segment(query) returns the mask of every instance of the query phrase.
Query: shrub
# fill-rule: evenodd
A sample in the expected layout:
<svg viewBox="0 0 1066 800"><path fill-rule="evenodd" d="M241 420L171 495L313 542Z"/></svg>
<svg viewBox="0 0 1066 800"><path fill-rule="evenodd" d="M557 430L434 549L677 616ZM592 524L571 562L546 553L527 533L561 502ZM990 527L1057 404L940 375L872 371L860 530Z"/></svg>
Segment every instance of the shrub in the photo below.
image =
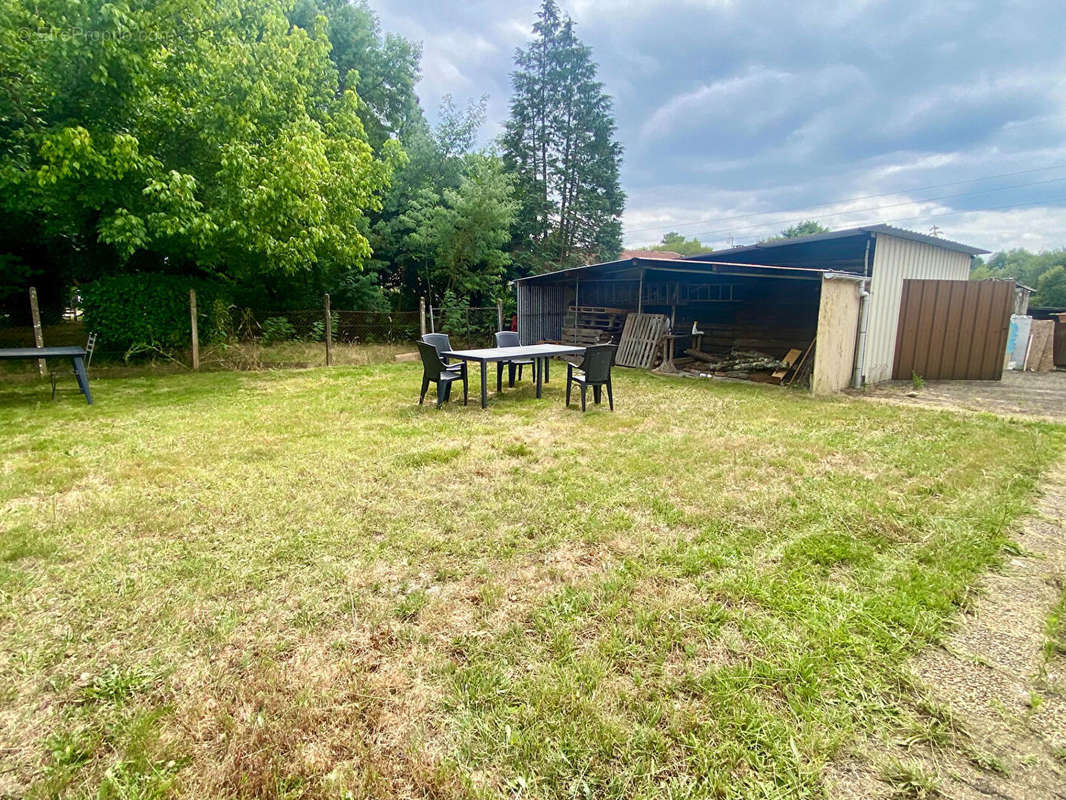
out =
<svg viewBox="0 0 1066 800"><path fill-rule="evenodd" d="M295 328L289 320L284 317L269 317L262 323L262 339L265 344L269 344L292 340L296 338L296 332Z"/></svg>
<svg viewBox="0 0 1066 800"><path fill-rule="evenodd" d="M155 349L166 351L188 347L190 343L191 327L189 308L189 289L195 289L197 294L198 324L201 332L214 331L218 326L212 317L218 308L226 308L224 287L212 282L180 276L145 273L134 273L105 277L80 287L85 324L111 347L115 346L130 349Z"/></svg>

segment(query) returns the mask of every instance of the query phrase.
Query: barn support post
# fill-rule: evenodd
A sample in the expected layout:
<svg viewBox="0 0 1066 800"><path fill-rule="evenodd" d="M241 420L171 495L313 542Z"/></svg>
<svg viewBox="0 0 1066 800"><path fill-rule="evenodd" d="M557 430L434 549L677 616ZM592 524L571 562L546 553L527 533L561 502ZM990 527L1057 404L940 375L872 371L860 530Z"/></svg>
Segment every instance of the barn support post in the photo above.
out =
<svg viewBox="0 0 1066 800"><path fill-rule="evenodd" d="M575 309L574 330L574 342L577 343L577 332L580 327L580 300L579 296L580 284L580 278L575 276L575 294L574 305ZM565 314L564 316L564 325L565 323Z"/></svg>
<svg viewBox="0 0 1066 800"><path fill-rule="evenodd" d="M643 268L640 273L638 289L637 308L637 312L638 314L642 313L642 305L645 271Z"/></svg>

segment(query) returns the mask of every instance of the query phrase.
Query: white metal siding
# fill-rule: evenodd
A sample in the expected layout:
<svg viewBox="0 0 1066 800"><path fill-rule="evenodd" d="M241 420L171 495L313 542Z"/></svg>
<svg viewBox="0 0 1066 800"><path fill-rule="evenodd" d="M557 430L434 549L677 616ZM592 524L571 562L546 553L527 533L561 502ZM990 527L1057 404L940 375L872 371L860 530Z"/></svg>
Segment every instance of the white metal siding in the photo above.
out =
<svg viewBox="0 0 1066 800"><path fill-rule="evenodd" d="M877 233L870 290L864 374L868 384L892 379L903 279L969 280L971 256L922 243L899 238Z"/></svg>

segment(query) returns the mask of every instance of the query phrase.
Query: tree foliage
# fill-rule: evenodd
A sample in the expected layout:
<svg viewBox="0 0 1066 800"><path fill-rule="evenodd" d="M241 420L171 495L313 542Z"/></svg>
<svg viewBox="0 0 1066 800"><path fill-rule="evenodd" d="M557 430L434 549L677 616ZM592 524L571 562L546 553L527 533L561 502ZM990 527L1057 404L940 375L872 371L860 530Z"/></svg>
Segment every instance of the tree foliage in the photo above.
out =
<svg viewBox="0 0 1066 800"><path fill-rule="evenodd" d="M298 0L289 16L294 24L306 30L313 30L319 16L325 17L331 46L330 55L339 75L337 90L338 96L350 88L361 99L358 113L372 145L378 149L391 138L403 140L424 121L415 92L415 86L420 76L421 47L395 34L383 34L378 19L365 0Z"/></svg>
<svg viewBox="0 0 1066 800"><path fill-rule="evenodd" d="M1059 265L1051 268L1040 276L1037 282L1033 305L1043 307L1066 308L1066 267Z"/></svg>
<svg viewBox="0 0 1066 800"><path fill-rule="evenodd" d="M1066 307L1066 288L1062 285L1066 277L1066 248L1035 253L1019 248L995 253L986 261L978 257L974 259L971 274L971 279L1012 279L1036 290L1029 304L1034 307Z"/></svg>
<svg viewBox="0 0 1066 800"><path fill-rule="evenodd" d="M463 295L494 296L501 286L505 268L511 261L504 249L510 238L510 230L516 210L510 177L504 173L500 159L494 155L475 154L468 157L458 187L445 189L440 200L431 192L425 193L410 213L417 221L410 237L413 247L428 254L433 265L430 278L435 289Z"/></svg>
<svg viewBox="0 0 1066 800"><path fill-rule="evenodd" d="M613 258L621 249L621 215L625 199L618 182L622 149L616 140L611 98L605 93L589 48L577 39L572 19L562 17L554 0L544 0L533 28L534 38L525 49L517 50L510 115L502 139L505 165L515 176L520 208L512 245L522 271L538 271Z"/></svg>
<svg viewBox="0 0 1066 800"><path fill-rule="evenodd" d="M115 272L139 270L210 275L251 283L261 276L305 274L317 269L358 269L371 253L364 229L403 154L395 141L384 141L376 153L362 124L368 108L352 88L344 88L330 55L329 20L319 14L303 27L291 25L281 0L167 1L0 0L4 11L0 37L5 46L0 79L0 201L11 224L0 238L0 249L17 254L31 252L49 265L51 281L80 281Z"/></svg>
<svg viewBox="0 0 1066 800"><path fill-rule="evenodd" d="M650 250L675 252L685 256L693 256L707 253L713 251L710 246L702 244L698 238L687 239L680 233L671 231L664 235L660 243L649 248Z"/></svg>
<svg viewBox="0 0 1066 800"><path fill-rule="evenodd" d="M167 349L187 346L191 335L191 323L189 311L189 288L195 288L204 330L216 327L216 300L220 300L223 312L227 307L225 288L217 283L175 275L130 273L103 277L80 288L86 325L108 343L108 348Z"/></svg>
<svg viewBox="0 0 1066 800"><path fill-rule="evenodd" d="M479 157L473 149L485 115L486 97L459 109L450 96L444 96L439 110L437 126L430 128L424 121L411 132L405 144L408 160L397 172L380 213L376 216L370 235L375 254L372 265L382 286L399 297L400 305L413 306L420 295L437 302L451 281L455 261L441 269L436 260L447 248L441 248L437 235L443 235L446 229L439 217L445 210L446 194L458 191ZM458 282L465 285L472 283L464 278Z"/></svg>
<svg viewBox="0 0 1066 800"><path fill-rule="evenodd" d="M824 226L815 220L806 220L781 231L778 238L787 239L798 238L811 235L830 232L829 228Z"/></svg>

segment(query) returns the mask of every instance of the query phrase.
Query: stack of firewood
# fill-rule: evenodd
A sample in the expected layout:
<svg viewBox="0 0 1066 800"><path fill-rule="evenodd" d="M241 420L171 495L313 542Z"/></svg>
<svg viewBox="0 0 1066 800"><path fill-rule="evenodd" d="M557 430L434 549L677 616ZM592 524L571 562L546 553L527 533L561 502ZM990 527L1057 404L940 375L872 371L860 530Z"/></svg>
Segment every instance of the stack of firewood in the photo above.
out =
<svg viewBox="0 0 1066 800"><path fill-rule="evenodd" d="M770 354L760 351L735 348L724 354L714 354L691 348L686 350L684 356L674 360L668 372L693 375L736 378L764 382L793 384L798 378L802 383L808 374L812 363L810 357L813 347L813 342L804 349L790 348L784 358L777 358Z"/></svg>
<svg viewBox="0 0 1066 800"><path fill-rule="evenodd" d="M734 350L724 356L718 356L690 348L685 351L686 355L700 363L692 365L700 372L720 373L729 377L749 377L750 373L763 371L772 372L786 367L785 362L768 354L757 351L745 350Z"/></svg>

